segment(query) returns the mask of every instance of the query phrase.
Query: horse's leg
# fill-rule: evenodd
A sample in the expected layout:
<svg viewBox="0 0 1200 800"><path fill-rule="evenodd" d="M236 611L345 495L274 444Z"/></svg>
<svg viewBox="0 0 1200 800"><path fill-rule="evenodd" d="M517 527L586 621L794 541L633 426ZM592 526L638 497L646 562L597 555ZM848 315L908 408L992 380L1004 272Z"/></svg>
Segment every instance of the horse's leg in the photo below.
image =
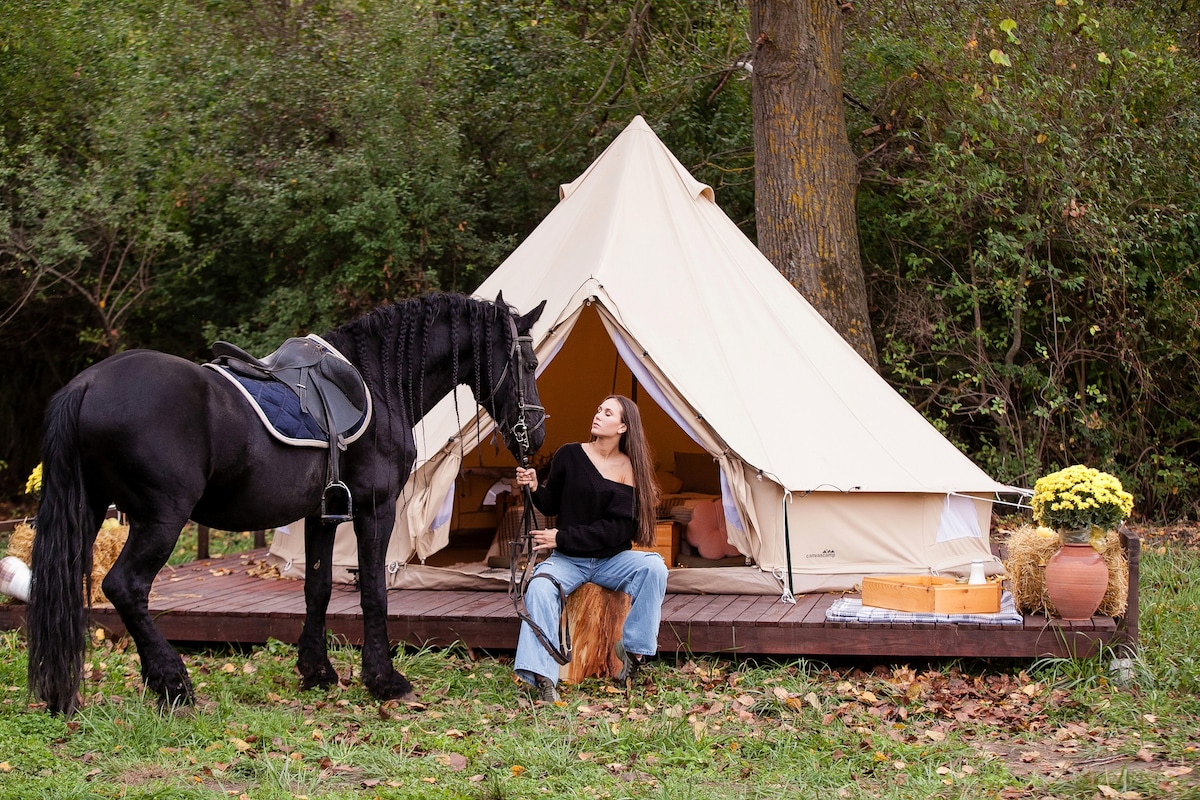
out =
<svg viewBox="0 0 1200 800"><path fill-rule="evenodd" d="M142 667L143 685L159 695L161 705L190 704L194 699L193 689L183 660L157 629L148 611L148 597L153 580L169 559L187 518L180 518L147 522L131 519L128 539L120 555L103 580L102 587L106 596L116 609L136 645Z"/></svg>
<svg viewBox="0 0 1200 800"><path fill-rule="evenodd" d="M336 524L322 523L318 517L309 516L304 520L306 561L305 584L306 617L298 645L297 667L301 674L303 689L334 686L339 678L328 657L326 638L326 614L331 595L332 579L332 557L335 539Z"/></svg>
<svg viewBox="0 0 1200 800"><path fill-rule="evenodd" d="M364 685L377 699L414 699L413 687L409 681L395 669L392 662L387 625L386 553L394 519L385 514L382 519L372 512L356 515L355 526L358 542L360 595L364 627L362 658L362 672Z"/></svg>

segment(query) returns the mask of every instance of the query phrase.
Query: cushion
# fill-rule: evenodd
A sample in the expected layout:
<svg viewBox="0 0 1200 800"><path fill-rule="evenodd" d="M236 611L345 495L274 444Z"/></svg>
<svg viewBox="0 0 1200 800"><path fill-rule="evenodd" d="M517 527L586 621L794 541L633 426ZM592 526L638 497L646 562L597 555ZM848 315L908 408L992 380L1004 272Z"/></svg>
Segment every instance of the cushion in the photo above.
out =
<svg viewBox="0 0 1200 800"><path fill-rule="evenodd" d="M697 503L692 510L692 516L686 530L686 540L697 552L702 557L708 559L717 559L739 555L738 549L728 543L725 519L720 499Z"/></svg>
<svg viewBox="0 0 1200 800"><path fill-rule="evenodd" d="M675 454L675 466L674 473L680 480L682 485L679 491L716 495L721 495L720 482L720 471L717 462L707 453L677 452Z"/></svg>
<svg viewBox="0 0 1200 800"><path fill-rule="evenodd" d="M660 471L655 473L655 478L662 494L673 494L681 491L682 481L677 476L670 472Z"/></svg>

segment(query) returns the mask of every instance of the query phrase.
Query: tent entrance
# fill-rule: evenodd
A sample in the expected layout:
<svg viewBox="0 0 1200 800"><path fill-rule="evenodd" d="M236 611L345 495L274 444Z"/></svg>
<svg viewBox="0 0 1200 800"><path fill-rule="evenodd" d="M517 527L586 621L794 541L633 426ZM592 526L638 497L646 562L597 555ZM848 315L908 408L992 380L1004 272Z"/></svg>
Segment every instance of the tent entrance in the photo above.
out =
<svg viewBox="0 0 1200 800"><path fill-rule="evenodd" d="M597 405L609 394L622 394L636 400L655 459L659 482L665 498L659 520L682 523L675 532L678 555L690 566L745 565L747 560L724 540L724 520L720 510L720 471L717 464L653 398L654 393L639 381L620 356L594 305L583 306L573 328L538 380L540 398L548 413L545 445L532 462L543 468L557 448L566 443L586 440ZM520 500L507 490L516 464L493 433L464 456L454 486L448 546L424 560L426 564L441 566L486 560L489 548L496 563L494 539L504 539L515 532ZM687 521L697 515L692 538L703 542L704 556L688 540Z"/></svg>

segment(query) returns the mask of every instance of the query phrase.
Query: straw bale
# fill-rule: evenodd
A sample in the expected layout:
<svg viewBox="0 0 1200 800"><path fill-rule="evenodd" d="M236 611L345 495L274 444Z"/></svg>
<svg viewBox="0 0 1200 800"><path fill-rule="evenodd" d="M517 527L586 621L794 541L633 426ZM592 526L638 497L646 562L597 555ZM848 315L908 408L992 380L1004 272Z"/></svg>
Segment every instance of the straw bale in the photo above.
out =
<svg viewBox="0 0 1200 800"><path fill-rule="evenodd" d="M93 566L91 574L91 589L90 602L94 604L107 602L101 587L102 582L123 548L128 535L128 526L119 524L117 520L109 518L104 521L98 533L93 550ZM32 565L33 544L37 529L26 523L21 523L14 530L9 542L7 554L18 558L28 565Z"/></svg>
<svg viewBox="0 0 1200 800"><path fill-rule="evenodd" d="M91 576L91 603L108 602L100 585L121 552L128 536L129 529L127 525L119 524L116 520L109 518L104 521L97 536L93 551L93 566Z"/></svg>
<svg viewBox="0 0 1200 800"><path fill-rule="evenodd" d="M35 533L34 527L27 523L23 522L17 525L11 535L8 544L7 555L15 557L24 562L27 566L31 565L33 541Z"/></svg>
<svg viewBox="0 0 1200 800"><path fill-rule="evenodd" d="M1011 582L1011 590L1018 609L1024 613L1038 613L1050 616L1056 615L1056 610L1045 589L1045 567L1048 560L1061 548L1061 541L1053 531L1031 525L1024 525L1009 532L1006 543L1007 557L1004 562ZM1102 554L1109 568L1109 585L1096 613L1106 616L1121 616L1126 610L1128 587L1128 563L1117 532L1112 530L1104 541L1104 550Z"/></svg>

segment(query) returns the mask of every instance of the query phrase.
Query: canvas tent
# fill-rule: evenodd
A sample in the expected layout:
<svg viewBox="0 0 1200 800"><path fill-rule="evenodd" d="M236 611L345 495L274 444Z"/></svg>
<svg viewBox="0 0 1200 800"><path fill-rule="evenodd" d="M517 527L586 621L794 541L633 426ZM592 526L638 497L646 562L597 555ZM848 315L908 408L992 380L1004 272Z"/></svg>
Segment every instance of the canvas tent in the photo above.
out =
<svg viewBox="0 0 1200 800"><path fill-rule="evenodd" d="M559 204L477 291L479 297L503 296L523 312L545 299L548 304L533 332L539 362L539 391L549 414L544 456L560 444L583 438L596 405L610 391L636 396L661 470L671 471L688 451L707 453L720 466L720 491L729 543L745 556L743 568L672 570L671 590L801 592L849 589L866 574L965 573L974 559L991 560L988 540L992 500L1007 488L985 474L880 378L766 259L716 204L712 189L694 179L638 116L576 180L561 187ZM398 516L389 551L393 586L469 585L477 570L422 569L421 562L445 546L464 476L474 470L510 475L514 460L496 444L491 424L464 389L430 412L416 430L421 455ZM300 527L274 537L272 552L287 574L303 575ZM354 565L353 535L347 526L339 535L335 568Z"/></svg>

